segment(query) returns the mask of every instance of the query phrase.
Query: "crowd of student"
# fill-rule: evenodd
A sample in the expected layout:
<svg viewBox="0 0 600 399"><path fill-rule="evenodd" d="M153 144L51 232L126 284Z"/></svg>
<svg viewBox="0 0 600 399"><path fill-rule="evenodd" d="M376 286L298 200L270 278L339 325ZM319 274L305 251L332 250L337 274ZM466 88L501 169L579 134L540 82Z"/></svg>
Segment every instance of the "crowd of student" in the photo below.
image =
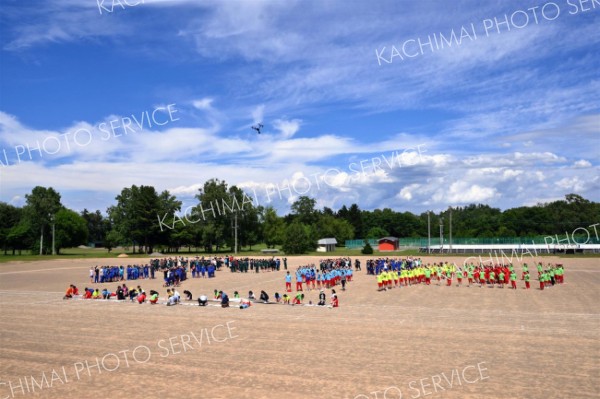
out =
<svg viewBox="0 0 600 399"><path fill-rule="evenodd" d="M281 295L276 291L274 295L275 302L270 302L270 296L263 290L261 290L258 301L265 304L274 303L278 304L279 303L290 305L303 305L303 301L305 297L304 293L298 292L293 297L285 293ZM257 301L256 297L253 291L249 290L247 298L242 298L238 291L234 291L233 298L238 302L241 309L247 308ZM228 295L224 291L215 289L214 292L214 300L220 302L222 307L230 307L230 300ZM331 289L331 300L330 307L339 307L339 301L335 289ZM316 306L326 306L326 295L323 289L321 289L319 295L319 301ZM204 295L197 299L200 306L206 306L207 299ZM307 306L315 306L310 300ZM188 300L192 300L191 292L189 294Z"/></svg>
<svg viewBox="0 0 600 399"><path fill-rule="evenodd" d="M117 286L116 290L112 292L105 287L101 290L98 288L85 288L81 295L78 289L75 285L71 284L68 288L63 299L67 299L78 298L86 300L96 300L98 299L136 302L140 304L147 302L152 305L157 304L159 300L159 293L154 290L150 290L149 295L139 286L130 288L124 283ZM258 301L265 304L272 303L278 303L296 305L301 305L305 297L303 292L299 292L292 298L286 293L282 296L277 291L274 295L275 302L270 302L270 298L266 291L262 290ZM248 291L248 298L241 298L238 291L234 291L234 300L239 303L239 308L244 309L250 307L252 303L257 301L253 291ZM180 294L176 288L167 288L165 305L170 306L178 305L182 299ZM230 306L230 300L228 295L224 291L215 289L214 292L214 301L219 302L223 308ZM334 288L332 291L330 307L339 307L339 300ZM326 297L323 289L320 289L318 306L326 306ZM208 306L208 297L205 295L200 295L197 299L199 306ZM193 301L193 294L188 290L184 290L185 301ZM313 306L312 300L306 305Z"/></svg>
<svg viewBox="0 0 600 399"><path fill-rule="evenodd" d="M91 288L85 287L83 293L80 294L78 289L75 285L71 284L65 294L64 299L69 299L80 296L83 299L102 299L107 300L114 298L117 300L124 300L129 299L132 303L135 299L140 303L145 302L147 298L150 303L156 304L158 300L158 292L153 290L149 291L151 296L147 297L146 293L139 285L135 288L130 288L124 283L117 286L117 289L113 292L109 290L106 287L101 290L98 288Z"/></svg>
<svg viewBox="0 0 600 399"><path fill-rule="evenodd" d="M224 264L233 272L264 271L279 271L282 265L287 270L287 258L256 259L250 258L237 259L232 256L221 258L173 258L151 259L147 265L107 266L97 267L90 269L90 283L119 282L141 278L154 278L156 270L163 270L164 287L169 287L166 304L178 304L181 298L175 287L179 287L182 281L187 279L188 269L193 278L214 277L217 270ZM333 288L340 285L342 290L346 290L346 284L352 281L353 275L351 258L339 258L335 259L322 259L318 267L313 264L298 267L295 272L296 284L296 295L290 297L292 276L288 270L285 277L286 285L286 294L274 293L275 303L292 304L301 305L305 297L303 291L320 290L318 305L325 306L325 288L332 289L331 306L338 307L339 300ZM147 302L154 304L158 302L158 293L152 290L149 296L138 286L131 289L123 282L113 293L106 288L101 290L86 287L82 295L82 299L100 299L135 300L139 303ZM249 307L255 298L252 291L249 292L248 299L240 298L237 290L233 295L242 308ZM223 304L228 307L229 297L221 291L215 290L215 299ZM79 295L76 287L70 286L64 298L71 298ZM269 303L269 297L265 291L261 291L260 302ZM200 305L205 305L208 299L201 296L198 300ZM184 293L189 301L193 298L191 294L187 289ZM360 261L356 259L355 266L356 270L360 270ZM313 305L311 300L307 305Z"/></svg>
<svg viewBox="0 0 600 399"><path fill-rule="evenodd" d="M512 289L517 289L518 274L511 262L507 264L487 265L482 264L476 265L472 263L459 267L455 263L443 262L425 265L418 259L379 259L367 261L368 268L372 268L377 279L378 290L383 291L393 288L420 284L431 285L432 279L438 285L452 286L455 280L457 286L461 286L464 279L467 287L473 285L504 288L505 285ZM540 290L564 283L564 268L562 264L548 264L545 269L540 261L536 266L538 274L537 278ZM531 276L528 265L523 263L520 279L524 282L524 289L530 289Z"/></svg>
<svg viewBox="0 0 600 399"><path fill-rule="evenodd" d="M343 291L347 283L352 281L353 276L353 272L352 268L343 263L331 264L331 266L323 267L318 270L314 264L302 266L298 267L295 273L295 287L296 291L304 291L304 287L308 291L312 289L331 288L339 284L342 286ZM286 292L292 292L292 276L288 270L285 276L285 288Z"/></svg>
<svg viewBox="0 0 600 399"><path fill-rule="evenodd" d="M151 263L162 270L164 274L165 286L169 286L176 285L187 278L187 271L191 272L191 278L214 278L217 272L221 267L223 263L222 259L216 257L208 258L195 256L197 257L191 259L187 257L155 259L151 260Z"/></svg>
<svg viewBox="0 0 600 399"><path fill-rule="evenodd" d="M452 286L455 280L457 286L465 285L469 287L473 285L517 289L518 274L512 264L487 265L470 263L459 267L453 262L442 262L425 265L420 258L395 259L385 258L371 259L366 262L367 274L376 276L378 290L383 291L393 288L420 284L431 285L432 281L438 285ZM90 268L90 283L120 282L127 280L154 278L156 270L162 270L164 275L164 287L168 287L166 305L176 305L182 300L177 288L187 277L188 267L193 278L214 277L217 270L224 264L233 272L264 271L280 271L281 259L237 259L231 256L220 258L174 258L152 259L147 265L108 266ZM292 273L288 270L285 275L285 293L281 296L277 291L274 296L276 303L301 305L305 297L303 291L319 290L319 301L317 305L325 306L325 297L324 289L332 289L331 306L336 307L340 305L334 287L340 285L343 291L353 278L352 260L349 258L321 259L318 267L314 264L300 266ZM111 299L136 301L140 304L146 302L153 304L158 303L159 293L153 290L148 295L139 285L135 288L130 288L122 282L113 293L107 289L85 288L81 296L77 287L71 284L65 295L66 299L80 296L84 299ZM540 261L536 266L540 291L564 283L564 268L562 264L548 264L545 268ZM236 290L234 294L235 301L240 303L241 308L248 308L256 298L251 290L248 294L248 298L241 298ZM527 264L523 264L520 277L525 289L530 289L532 278ZM223 307L229 307L229 296L222 291L214 290L214 300L220 302ZM269 296L265 291L261 291L259 301L269 303ZM198 299L199 306L207 305L208 298L202 294ZM295 295L287 295L292 292L292 278L295 277ZM354 264L355 270L360 270L360 262L357 258ZM185 290L186 300L192 301L192 294ZM287 271L287 259L283 258L283 266Z"/></svg>
<svg viewBox="0 0 600 399"><path fill-rule="evenodd" d="M422 263L420 258L415 259L411 257L408 257L404 259L391 259L387 258L371 259L366 262L367 270L367 274L372 275L378 275L382 272L384 268L391 271L399 271L402 269L412 269L421 265Z"/></svg>
<svg viewBox="0 0 600 399"><path fill-rule="evenodd" d="M191 266L191 272L192 278L215 278L215 273L217 269L216 264L209 260L204 260L206 261L194 262Z"/></svg>
<svg viewBox="0 0 600 399"><path fill-rule="evenodd" d="M287 258L283 258L283 260L274 257L270 259L240 258L239 259L232 256L229 256L224 259L225 264L230 270L232 272L248 273L249 271L258 273L262 271L264 272L269 271L279 271L283 263L284 270L287 270Z"/></svg>
<svg viewBox="0 0 600 399"><path fill-rule="evenodd" d="M155 276L158 271L163 271L164 286L178 286L180 283L188 278L188 271L191 271L192 278L213 278L223 263L222 261L216 258L208 259L196 257L195 259L184 258L175 258L151 259L148 264L138 265L137 264L124 266L97 266L90 268L89 273L90 283L95 284L100 284L142 279L155 279Z"/></svg>
<svg viewBox="0 0 600 399"><path fill-rule="evenodd" d="M96 266L90 269L89 271L90 283L104 283L128 280L147 279L149 278L154 279L156 270L152 265L147 264L143 265L127 265L126 267L122 266Z"/></svg>
<svg viewBox="0 0 600 399"><path fill-rule="evenodd" d="M352 262L351 258L332 258L328 259L321 259L319 263L320 267L319 268L322 273L333 270L338 269L348 269L352 267ZM361 271L360 265L360 261L356 258L354 266L356 271Z"/></svg>

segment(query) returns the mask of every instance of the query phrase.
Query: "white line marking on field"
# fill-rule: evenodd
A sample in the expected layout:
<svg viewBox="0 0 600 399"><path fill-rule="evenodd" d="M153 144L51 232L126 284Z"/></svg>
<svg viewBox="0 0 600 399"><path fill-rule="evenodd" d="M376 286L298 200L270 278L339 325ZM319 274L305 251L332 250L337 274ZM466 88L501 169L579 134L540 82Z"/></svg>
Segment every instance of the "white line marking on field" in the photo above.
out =
<svg viewBox="0 0 600 399"><path fill-rule="evenodd" d="M9 295L24 295L45 294L51 295L60 294L64 294L63 292L59 292L39 291L25 291L21 290L15 291L17 290L0 290L0 295L4 294Z"/></svg>
<svg viewBox="0 0 600 399"><path fill-rule="evenodd" d="M16 271L6 272L0 272L0 275L15 274L27 273L40 272L52 272L58 270L80 270L84 268L89 271L89 267L78 266L78 267L56 268L39 269L33 270Z"/></svg>

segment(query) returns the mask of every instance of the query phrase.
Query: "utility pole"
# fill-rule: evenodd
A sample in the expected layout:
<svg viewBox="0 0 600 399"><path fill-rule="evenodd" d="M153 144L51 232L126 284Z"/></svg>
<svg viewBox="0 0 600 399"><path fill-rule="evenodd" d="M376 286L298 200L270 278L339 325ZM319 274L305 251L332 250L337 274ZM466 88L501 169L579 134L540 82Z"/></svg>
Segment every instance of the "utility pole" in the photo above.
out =
<svg viewBox="0 0 600 399"><path fill-rule="evenodd" d="M430 216L430 212L429 209L427 213L428 221L428 254L432 253L431 252L430 248L431 246L431 233Z"/></svg>
<svg viewBox="0 0 600 399"><path fill-rule="evenodd" d="M451 254L452 252L452 209L450 206L449 211L449 250Z"/></svg>
<svg viewBox="0 0 600 399"><path fill-rule="evenodd" d="M444 252L443 251L443 217L440 217L440 253Z"/></svg>
<svg viewBox="0 0 600 399"><path fill-rule="evenodd" d="M238 223L237 212L235 212L234 215L234 253L237 254L238 252Z"/></svg>

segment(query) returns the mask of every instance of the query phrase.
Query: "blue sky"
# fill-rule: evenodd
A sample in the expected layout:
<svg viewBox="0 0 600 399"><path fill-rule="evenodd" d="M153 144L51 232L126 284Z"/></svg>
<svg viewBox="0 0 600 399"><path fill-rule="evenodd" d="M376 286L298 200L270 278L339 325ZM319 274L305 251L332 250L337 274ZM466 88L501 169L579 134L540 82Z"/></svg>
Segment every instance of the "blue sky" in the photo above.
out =
<svg viewBox="0 0 600 399"><path fill-rule="evenodd" d="M357 202L362 209L389 208L417 213L482 202L503 209L559 199L573 192L598 202L600 195L600 0L512 1L315 1L89 0L34 1L0 0L0 200L22 206L25 196L36 184L57 188L65 205L80 212L84 208L106 210L123 187L144 184L171 191L188 206L205 180L215 177L244 188L261 205L273 205L283 214L301 193L317 198L318 206L339 207ZM169 120L162 126L143 124L124 131L125 121L155 112L158 121ZM265 125L260 135L250 128L255 122ZM40 151L27 152L38 143L49 143ZM116 130L104 135L112 120ZM79 144L70 141L79 131ZM166 106L177 112L169 117ZM89 145L82 132L89 132Z"/></svg>

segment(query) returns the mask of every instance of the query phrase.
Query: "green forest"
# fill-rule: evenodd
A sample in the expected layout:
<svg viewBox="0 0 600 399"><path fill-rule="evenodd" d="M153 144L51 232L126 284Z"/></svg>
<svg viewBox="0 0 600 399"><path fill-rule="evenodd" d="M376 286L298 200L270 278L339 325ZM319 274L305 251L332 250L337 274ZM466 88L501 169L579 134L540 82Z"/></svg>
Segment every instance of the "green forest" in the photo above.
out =
<svg viewBox="0 0 600 399"><path fill-rule="evenodd" d="M197 204L182 210L182 202L167 191L159 192L152 186L133 186L123 189L115 198L115 203L103 212L99 210L77 212L67 208L61 202L61 195L55 189L38 186L25 196L26 202L23 208L0 202L0 245L4 254L60 254L61 250L82 245L91 245L105 248L109 251L118 246L132 247L134 253L151 253L156 250L175 252L182 250L202 250L208 252L233 250L237 239L238 248L264 245L268 248L278 247L288 254L300 254L315 250L319 238L336 237L339 246L351 239L380 238L386 236L405 237L428 237L428 212L417 215L407 211L402 212L389 209L361 210L357 204L344 205L338 211L329 208L317 209L315 199L303 195L293 203L289 214L280 216L272 206L255 206L252 198L239 188L217 179L211 179L205 183L195 196ZM453 237L528 237L570 233L580 227L586 228L600 221L600 203L587 200L576 194L567 194L564 200L503 210L480 204L449 208L441 213L430 213L431 233L435 238L440 222L447 228L451 212Z"/></svg>

